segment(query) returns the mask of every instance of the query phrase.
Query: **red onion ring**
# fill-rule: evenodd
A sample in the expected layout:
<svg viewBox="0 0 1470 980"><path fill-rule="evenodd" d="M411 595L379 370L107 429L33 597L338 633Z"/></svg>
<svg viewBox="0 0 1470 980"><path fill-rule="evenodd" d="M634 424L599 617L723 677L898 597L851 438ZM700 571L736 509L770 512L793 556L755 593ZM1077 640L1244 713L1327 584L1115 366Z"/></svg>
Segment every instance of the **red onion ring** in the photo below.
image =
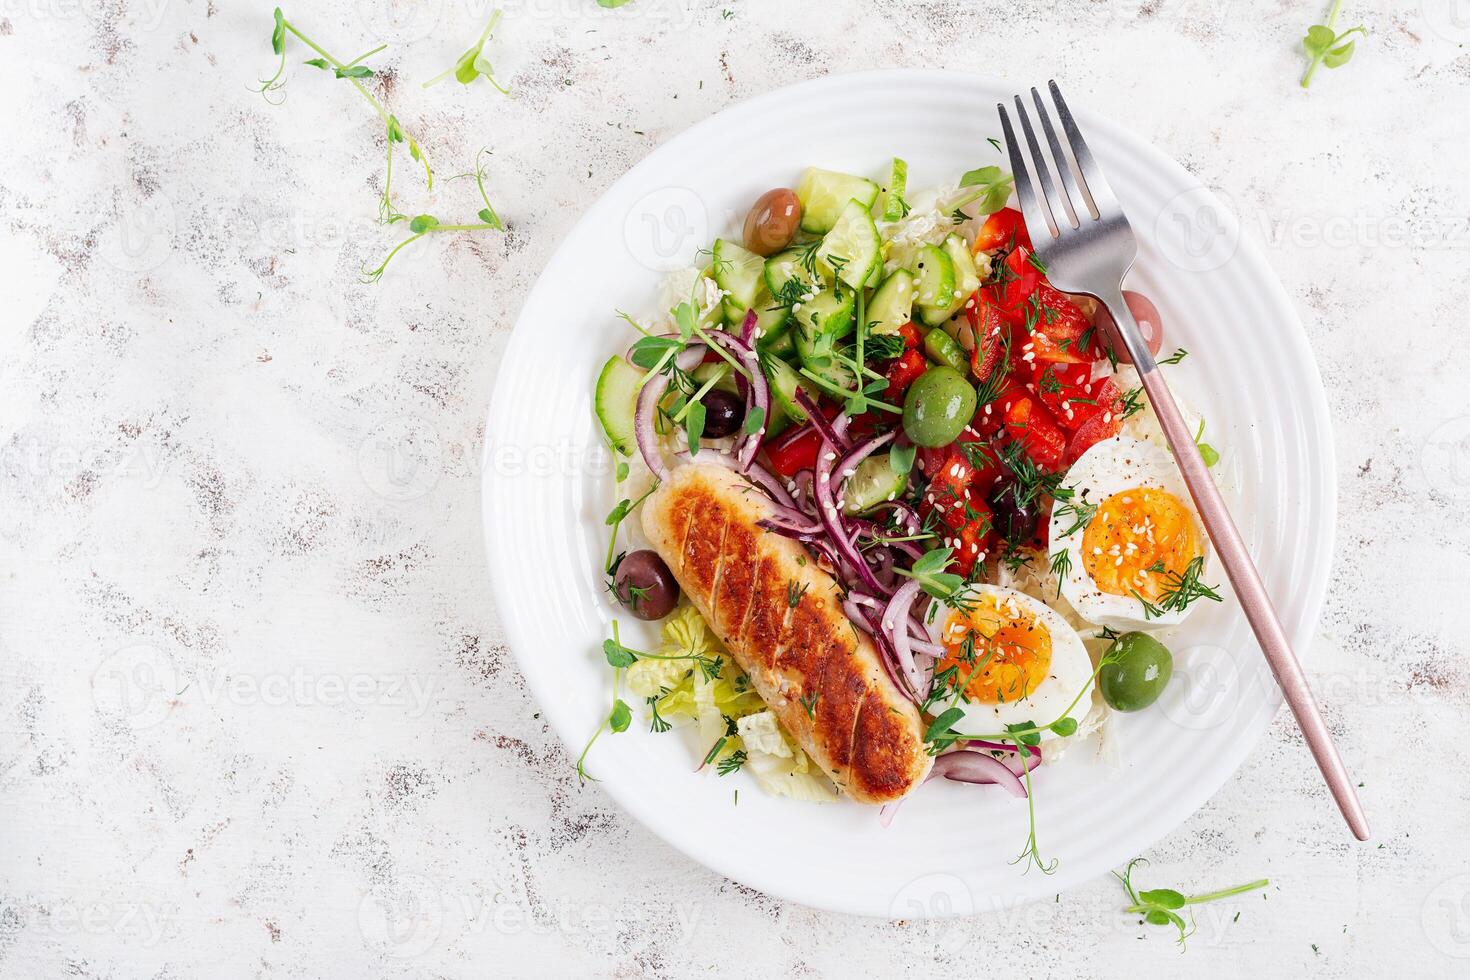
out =
<svg viewBox="0 0 1470 980"><path fill-rule="evenodd" d="M823 445L818 449L814 486L818 517L828 532L831 546L853 569L857 578L868 591L887 595L889 591L876 577L864 558L853 544L843 526L841 513L835 504L832 469L837 447L824 437ZM839 416L833 425L833 434L841 439L847 426L847 416Z"/></svg>
<svg viewBox="0 0 1470 980"><path fill-rule="evenodd" d="M1015 797L1024 799L1027 795L1025 786L1020 777L1001 761L986 753L970 750L958 750L937 756L929 779L941 777L954 781L976 784L996 784Z"/></svg>
<svg viewBox="0 0 1470 980"><path fill-rule="evenodd" d="M670 383L670 375L662 372L645 378L636 401L634 422L635 436L640 452L649 468L660 481L667 479L669 471L661 454L654 419L659 404ZM706 348L705 344L691 344L674 358L674 364L679 370L690 371L702 360Z"/></svg>
<svg viewBox="0 0 1470 980"><path fill-rule="evenodd" d="M908 627L909 612L920 590L920 583L911 579L897 589L882 613L881 628L891 644L907 679L911 690L916 692L924 688L924 679L914 659Z"/></svg>
<svg viewBox="0 0 1470 980"><path fill-rule="evenodd" d="M834 452L845 452L850 446L845 434L847 422L843 423L840 432L837 425L824 416L815 402L802 387L797 386L795 396L796 403L807 415L810 422L822 436L824 440L832 446Z"/></svg>
<svg viewBox="0 0 1470 980"><path fill-rule="evenodd" d="M741 472L748 470L761 448L770 420L771 400L769 386L755 349L744 341L722 331L712 331L709 336L720 346L725 348L744 363L749 375L748 379L737 372L737 386L745 396L747 416L758 411L763 419L760 428L744 436L737 449ZM747 315L747 322L754 316L753 311Z"/></svg>

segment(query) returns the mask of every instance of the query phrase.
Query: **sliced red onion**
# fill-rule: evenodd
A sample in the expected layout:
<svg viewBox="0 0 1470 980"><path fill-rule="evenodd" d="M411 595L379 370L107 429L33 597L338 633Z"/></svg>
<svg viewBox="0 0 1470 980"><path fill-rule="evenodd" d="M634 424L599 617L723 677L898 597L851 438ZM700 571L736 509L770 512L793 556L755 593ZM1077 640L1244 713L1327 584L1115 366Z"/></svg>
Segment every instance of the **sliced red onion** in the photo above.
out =
<svg viewBox="0 0 1470 980"><path fill-rule="evenodd" d="M860 463L878 449L894 438L895 432L888 432L870 439L847 452L834 466L834 470L838 477L839 485L844 484L848 478L852 476Z"/></svg>
<svg viewBox="0 0 1470 980"><path fill-rule="evenodd" d="M896 590L883 612L881 620L881 628L890 642L912 690L916 692L925 687L925 681L914 660L908 626L909 611L920 590L920 583L914 580L908 580Z"/></svg>
<svg viewBox="0 0 1470 980"><path fill-rule="evenodd" d="M936 758L929 779L941 777L955 781L977 784L996 784L1015 797L1025 798L1027 794L1025 786L1020 777L1002 762L987 753L969 750L958 750L940 755Z"/></svg>
<svg viewBox="0 0 1470 980"><path fill-rule="evenodd" d="M795 486L791 493L798 507L816 517L812 490L814 478L813 470L804 469L797 472L792 478L791 483Z"/></svg>
<svg viewBox="0 0 1470 980"><path fill-rule="evenodd" d="M777 477L758 463L754 463L744 475L748 477L779 505L797 512L804 513ZM737 472L741 472L739 459L730 453L703 451L697 459L701 462L715 462ZM694 458L689 452L680 450L674 454L682 461L688 461ZM811 517L815 521L814 515L805 515Z"/></svg>
<svg viewBox="0 0 1470 980"><path fill-rule="evenodd" d="M736 372L737 387L746 398L747 415L757 411L762 419L762 424L756 432L747 434L742 438L737 450L742 473L751 466L760 450L770 421L771 400L769 386L755 349L743 340L722 331L713 331L709 337L720 346L725 348L743 363L748 373L748 378ZM747 315L747 322L754 316L753 312Z"/></svg>
<svg viewBox="0 0 1470 980"><path fill-rule="evenodd" d="M758 319L755 309L752 309L747 311L743 319L739 334L740 340L748 346L754 346L756 339L754 336L755 327Z"/></svg>
<svg viewBox="0 0 1470 980"><path fill-rule="evenodd" d="M832 469L838 446L826 438L824 433L824 441L818 452L814 482L814 489L818 516L827 530L831 546L851 566L857 578L868 591L887 594L887 590L877 578L850 539L842 523L842 515L835 502ZM838 416L832 427L834 438L843 438L847 424L847 416Z"/></svg>
<svg viewBox="0 0 1470 980"><path fill-rule="evenodd" d="M757 522L758 526L787 537L803 538L820 533L823 529L819 522L799 512L782 508L782 509Z"/></svg>
<svg viewBox="0 0 1470 980"><path fill-rule="evenodd" d="M774 500L783 506L795 510L800 509L780 478L758 462L752 462L746 466L746 474Z"/></svg>
<svg viewBox="0 0 1470 980"><path fill-rule="evenodd" d="M663 480L668 477L668 470L661 453L654 421L660 402L670 383L670 376L667 372L646 377L636 401L634 426L636 441L646 464L658 479ZM681 371L689 371L699 364L706 350L705 344L691 344L674 358L674 364Z"/></svg>
<svg viewBox="0 0 1470 980"><path fill-rule="evenodd" d="M850 444L846 437L846 422L842 424L839 432L839 426L824 416L815 402L802 387L797 386L795 396L798 406L806 413L811 424L821 433L824 440L832 446L834 452L845 452ZM839 420L847 417L839 415Z"/></svg>
<svg viewBox="0 0 1470 980"><path fill-rule="evenodd" d="M892 512L897 519L900 529L904 535L918 535L921 530L921 522L916 511L906 502L895 500L881 502L874 507L871 513L876 515L885 512Z"/></svg>

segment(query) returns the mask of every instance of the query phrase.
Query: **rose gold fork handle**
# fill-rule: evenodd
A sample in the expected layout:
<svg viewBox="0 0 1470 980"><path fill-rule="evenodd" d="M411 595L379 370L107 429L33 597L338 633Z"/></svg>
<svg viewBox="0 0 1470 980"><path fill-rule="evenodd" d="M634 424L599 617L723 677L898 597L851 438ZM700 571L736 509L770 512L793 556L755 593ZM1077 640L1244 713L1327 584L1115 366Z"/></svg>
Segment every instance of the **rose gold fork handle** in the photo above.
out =
<svg viewBox="0 0 1470 980"><path fill-rule="evenodd" d="M1317 703L1244 542L1195 443L1195 435L1186 424L1120 292L1115 295L1099 297L1111 313L1121 338L1139 370L1143 387L1158 418L1207 531L1267 661L1336 802L1356 839L1367 840L1370 832L1361 803L1326 726Z"/></svg>

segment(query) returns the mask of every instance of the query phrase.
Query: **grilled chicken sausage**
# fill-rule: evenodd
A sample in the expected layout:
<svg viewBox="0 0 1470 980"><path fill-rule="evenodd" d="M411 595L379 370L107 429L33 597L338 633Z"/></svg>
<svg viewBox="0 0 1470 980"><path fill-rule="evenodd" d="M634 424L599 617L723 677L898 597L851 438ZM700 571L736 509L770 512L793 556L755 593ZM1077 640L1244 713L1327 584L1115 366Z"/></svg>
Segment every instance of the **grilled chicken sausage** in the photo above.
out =
<svg viewBox="0 0 1470 980"><path fill-rule="evenodd" d="M772 511L770 501L743 477L722 466L690 464L676 469L642 506L644 532L700 612L751 679L757 691L803 748L853 800L877 805L902 798L922 782L933 764L924 747L920 714L887 677L871 638L859 632L843 613L838 583L818 566L799 543L756 525Z"/></svg>

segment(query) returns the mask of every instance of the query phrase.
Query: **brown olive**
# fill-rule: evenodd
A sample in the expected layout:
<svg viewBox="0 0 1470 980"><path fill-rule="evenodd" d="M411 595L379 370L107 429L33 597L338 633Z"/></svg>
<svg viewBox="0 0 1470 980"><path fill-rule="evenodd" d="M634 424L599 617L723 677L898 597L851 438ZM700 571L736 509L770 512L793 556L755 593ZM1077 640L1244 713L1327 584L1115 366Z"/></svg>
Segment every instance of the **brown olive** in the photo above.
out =
<svg viewBox="0 0 1470 980"><path fill-rule="evenodd" d="M1034 502L1022 502L1019 497L1020 487L1015 483L1004 483L992 491L987 502L991 510L994 527L1004 540L1013 545L1028 543L1035 536L1039 523L1039 514Z"/></svg>
<svg viewBox="0 0 1470 980"><path fill-rule="evenodd" d="M744 244L748 250L762 256L769 256L787 247L795 236L802 216L801 204L794 191L787 188L775 188L762 195L754 204L748 214L744 225Z"/></svg>
<svg viewBox="0 0 1470 980"><path fill-rule="evenodd" d="M666 564L654 551L644 549L628 553L618 565L614 579L614 592L620 602L636 617L646 620L659 620L672 612L679 599L680 588Z"/></svg>
<svg viewBox="0 0 1470 980"><path fill-rule="evenodd" d="M721 438L732 435L741 428L745 417L745 405L736 395L718 388L714 388L707 392L702 400L706 414L703 434L710 438Z"/></svg>

